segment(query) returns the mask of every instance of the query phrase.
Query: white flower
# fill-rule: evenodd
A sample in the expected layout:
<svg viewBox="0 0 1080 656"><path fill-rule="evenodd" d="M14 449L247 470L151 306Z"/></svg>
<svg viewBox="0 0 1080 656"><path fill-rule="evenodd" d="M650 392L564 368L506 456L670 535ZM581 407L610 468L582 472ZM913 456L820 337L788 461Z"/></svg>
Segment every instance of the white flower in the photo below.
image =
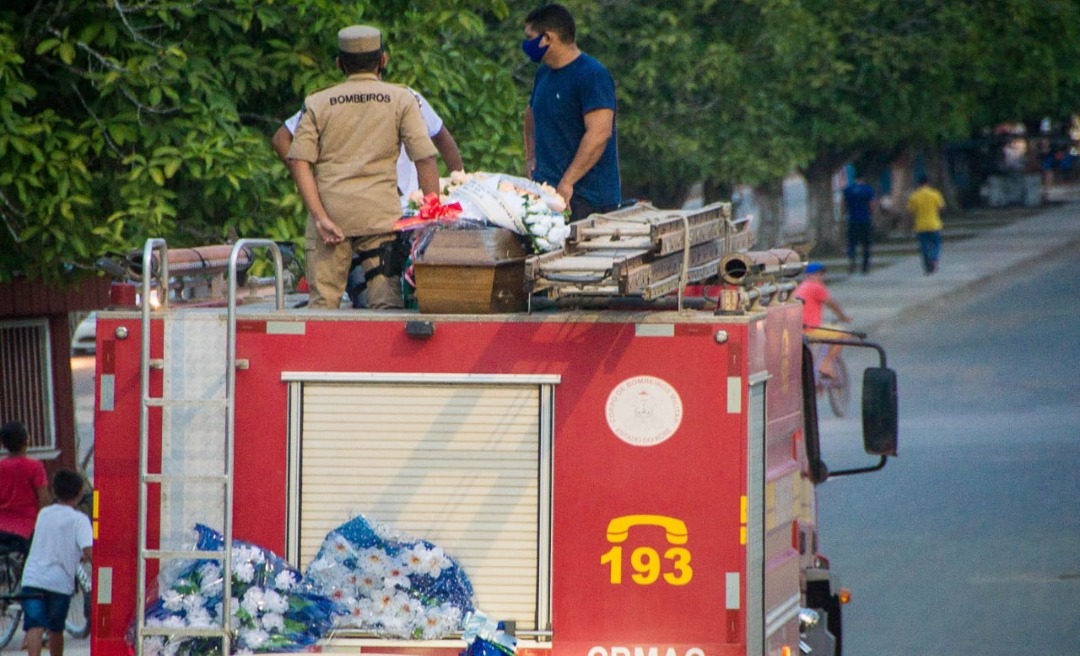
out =
<svg viewBox="0 0 1080 656"><path fill-rule="evenodd" d="M165 590L162 594L161 597L162 602L165 609L175 612L179 611L183 608L184 602L184 596L175 590L170 588Z"/></svg>
<svg viewBox="0 0 1080 656"><path fill-rule="evenodd" d="M242 562L234 566L233 575L236 579L245 583L250 583L253 581L255 573L255 565L251 562Z"/></svg>
<svg viewBox="0 0 1080 656"><path fill-rule="evenodd" d="M258 649L269 640L270 636L264 629L255 628L245 629L240 631L240 641L243 646L254 650Z"/></svg>
<svg viewBox="0 0 1080 656"><path fill-rule="evenodd" d="M357 553L350 541L340 534L333 534L327 542L328 551L333 559L340 562L357 557Z"/></svg>
<svg viewBox="0 0 1080 656"><path fill-rule="evenodd" d="M184 595L183 602L184 609L190 613L192 610L203 607L205 604L205 599L201 594Z"/></svg>
<svg viewBox="0 0 1080 656"><path fill-rule="evenodd" d="M257 587L251 587L244 594L241 604L242 608L249 613L252 617L256 617L265 610L269 610L272 603L275 608L280 608L282 603L280 596L276 592ZM287 602L284 607L287 608Z"/></svg>
<svg viewBox="0 0 1080 656"><path fill-rule="evenodd" d="M422 615L422 608L421 603L408 595L403 593L399 593L394 597L388 610L392 616L402 618L404 623L410 624L415 620Z"/></svg>
<svg viewBox="0 0 1080 656"><path fill-rule="evenodd" d="M418 543L413 547L402 551L399 555L399 562L406 567L410 573L422 574L426 562L430 560L427 547L422 543Z"/></svg>
<svg viewBox="0 0 1080 656"><path fill-rule="evenodd" d="M221 579L222 575L221 567L215 562L207 562L199 567L199 576L205 585L207 581L211 581Z"/></svg>
<svg viewBox="0 0 1080 656"><path fill-rule="evenodd" d="M361 551L357 554L357 563L361 570L365 572L377 575L385 575L385 571L389 564L389 560L386 554L381 549L369 548Z"/></svg>
<svg viewBox="0 0 1080 656"><path fill-rule="evenodd" d="M254 564L260 564L265 562L265 556L262 551L258 547L247 545L235 545L232 550L232 556L234 563L237 561L246 562Z"/></svg>
<svg viewBox="0 0 1080 656"><path fill-rule="evenodd" d="M289 604L287 599L274 590L266 590L264 595L265 607L269 612L281 614L286 612L289 608Z"/></svg>
<svg viewBox="0 0 1080 656"><path fill-rule="evenodd" d="M405 568L399 564L392 564L386 569L384 581L384 586L388 588L395 587L407 590L412 587L411 581Z"/></svg>
<svg viewBox="0 0 1080 656"><path fill-rule="evenodd" d="M216 624L214 619L206 608L199 607L188 611L187 616L188 624L193 627L208 627L213 626Z"/></svg>
<svg viewBox="0 0 1080 656"><path fill-rule="evenodd" d="M262 625L265 630L271 633L275 631L280 632L284 632L284 618L282 614L274 612L265 614L261 619Z"/></svg>
<svg viewBox="0 0 1080 656"><path fill-rule="evenodd" d="M292 570L282 570L275 578L275 587L279 590L287 592L293 589L296 585L298 583L296 575Z"/></svg>
<svg viewBox="0 0 1080 656"><path fill-rule="evenodd" d="M423 639L438 639L459 628L462 617L461 610L448 603L444 603L439 606L425 609L421 626Z"/></svg>
<svg viewBox="0 0 1080 656"><path fill-rule="evenodd" d="M382 588L382 579L378 579L374 576L370 574L363 574L357 577L356 584L356 591L358 596L368 597L373 596L376 592Z"/></svg>
<svg viewBox="0 0 1080 656"><path fill-rule="evenodd" d="M374 611L379 614L385 613L393 604L397 591L391 588L387 588L372 597L372 607Z"/></svg>
<svg viewBox="0 0 1080 656"><path fill-rule="evenodd" d="M361 627L367 625L376 623L378 614L375 608L375 602L370 598L358 598L350 601L347 605L349 612L347 616L337 618L340 625Z"/></svg>
<svg viewBox="0 0 1080 656"><path fill-rule="evenodd" d="M143 639L143 652L144 656L164 656L164 638L161 636L155 636L151 637L147 637Z"/></svg>
<svg viewBox="0 0 1080 656"><path fill-rule="evenodd" d="M224 579L219 576L214 579L204 579L200 589L203 596L208 597L213 597L222 595L224 586Z"/></svg>

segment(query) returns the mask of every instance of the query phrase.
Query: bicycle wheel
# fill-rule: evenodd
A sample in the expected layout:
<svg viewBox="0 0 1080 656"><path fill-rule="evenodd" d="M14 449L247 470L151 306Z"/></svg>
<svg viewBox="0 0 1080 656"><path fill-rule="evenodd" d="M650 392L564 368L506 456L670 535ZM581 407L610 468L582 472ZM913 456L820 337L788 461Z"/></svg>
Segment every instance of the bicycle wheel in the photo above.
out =
<svg viewBox="0 0 1080 656"><path fill-rule="evenodd" d="M830 406L835 416L841 418L845 416L849 406L850 396L850 387L847 369L845 363L841 357L837 357L834 362L835 370L833 378L826 387Z"/></svg>
<svg viewBox="0 0 1080 656"><path fill-rule="evenodd" d="M0 649L6 646L11 640L19 628L22 615L21 606L14 597L19 594L22 565L22 554L11 552L0 555Z"/></svg>
<svg viewBox="0 0 1080 656"><path fill-rule="evenodd" d="M71 600L67 617L65 623L65 630L72 638L81 639L87 637L90 633L91 583L91 577L84 565L80 563L76 578L76 589Z"/></svg>

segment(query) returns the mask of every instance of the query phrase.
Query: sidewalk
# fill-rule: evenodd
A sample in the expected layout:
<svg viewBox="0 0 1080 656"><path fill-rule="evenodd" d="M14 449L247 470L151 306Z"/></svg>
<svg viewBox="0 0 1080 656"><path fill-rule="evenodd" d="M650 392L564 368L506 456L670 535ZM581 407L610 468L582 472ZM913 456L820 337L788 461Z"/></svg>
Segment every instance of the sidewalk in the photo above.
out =
<svg viewBox="0 0 1080 656"><path fill-rule="evenodd" d="M978 219L945 218L946 224L939 271L931 275L924 275L914 236L910 241L910 249L894 250L901 243L894 241L875 246L872 270L868 275L848 275L846 259L824 259L829 268L827 282L836 299L852 318L856 329L871 332L877 327L917 308L963 292L982 281L1067 250L1080 248L1080 201L1071 200L1024 212L1009 214L1010 210L980 211Z"/></svg>
<svg viewBox="0 0 1080 656"><path fill-rule="evenodd" d="M90 656L90 639L86 638L77 640L65 635L65 643L64 652L65 656ZM25 655L28 652L19 649L23 639L23 633L20 628L16 633L9 644L0 651L5 656L19 654ZM47 649L41 653L44 655L49 653Z"/></svg>

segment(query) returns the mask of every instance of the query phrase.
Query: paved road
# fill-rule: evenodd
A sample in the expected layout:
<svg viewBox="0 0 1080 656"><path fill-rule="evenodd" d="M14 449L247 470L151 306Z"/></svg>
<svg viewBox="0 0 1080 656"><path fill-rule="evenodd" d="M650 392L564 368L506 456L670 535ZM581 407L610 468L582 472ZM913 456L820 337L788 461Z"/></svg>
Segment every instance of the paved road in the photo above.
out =
<svg viewBox="0 0 1080 656"><path fill-rule="evenodd" d="M820 546L855 595L845 611L845 653L855 656L947 656L974 653L996 656L1080 653L1080 515L1079 446L1075 428L1080 425L1080 344L1075 323L1080 314L1080 249L1074 248L989 280L949 301L906 313L875 330L898 373L900 392L900 456L874 474L830 480L819 488ZM830 466L858 457L858 420L839 420L822 415L823 449Z"/></svg>

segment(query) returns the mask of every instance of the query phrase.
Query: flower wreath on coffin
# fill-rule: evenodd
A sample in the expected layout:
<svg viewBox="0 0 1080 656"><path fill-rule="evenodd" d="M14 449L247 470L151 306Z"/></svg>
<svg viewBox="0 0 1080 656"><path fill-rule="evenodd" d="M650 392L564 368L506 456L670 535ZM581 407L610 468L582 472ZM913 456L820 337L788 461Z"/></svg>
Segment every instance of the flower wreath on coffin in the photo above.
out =
<svg viewBox="0 0 1080 656"><path fill-rule="evenodd" d="M469 219L512 231L526 238L534 251L540 253L561 249L570 231L566 221L566 203L550 186L519 177L498 173L477 172L470 174L458 171L439 182L442 193L438 199L431 195L424 197L419 191L410 196L411 214L406 216L394 227L398 230L412 230L459 219Z"/></svg>

